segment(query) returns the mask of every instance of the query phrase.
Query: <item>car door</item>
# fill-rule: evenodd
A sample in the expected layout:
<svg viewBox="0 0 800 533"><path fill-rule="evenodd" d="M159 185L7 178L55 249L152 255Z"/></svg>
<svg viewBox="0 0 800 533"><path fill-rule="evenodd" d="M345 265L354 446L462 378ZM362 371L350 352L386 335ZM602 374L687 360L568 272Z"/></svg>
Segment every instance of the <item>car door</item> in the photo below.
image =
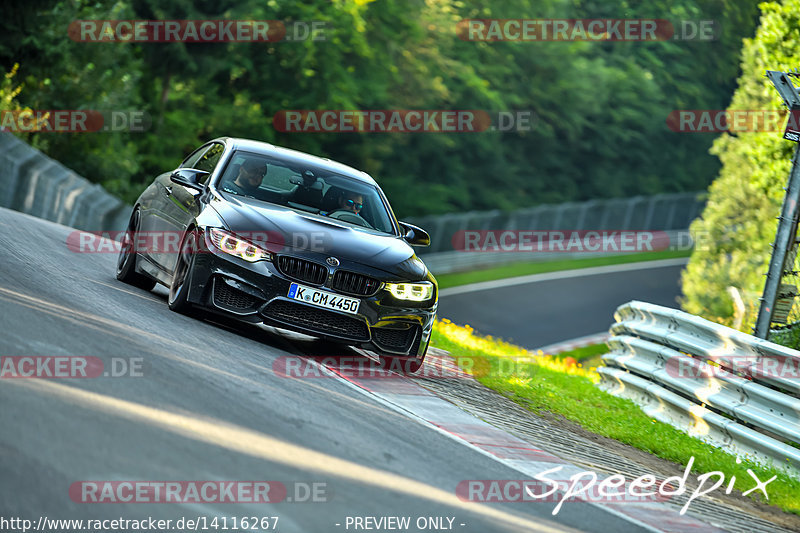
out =
<svg viewBox="0 0 800 533"><path fill-rule="evenodd" d="M177 261L177 252L185 232L188 227L199 214L201 206L197 198L202 194L198 191L169 181L165 189L164 215L166 252L162 258L164 268L171 273ZM199 180L204 186L219 163L224 152L225 146L218 141L210 144L195 161L187 160L184 164L184 168L192 168L209 172Z"/></svg>
<svg viewBox="0 0 800 533"><path fill-rule="evenodd" d="M162 174L155 179L152 185L152 192L146 205L142 204L141 213L140 231L147 237L144 251L139 252L164 271L168 269L170 251L164 247L164 239L173 239L175 235L169 233L174 231L174 224L170 221L174 214L173 203L171 196L177 186L170 179L171 171ZM209 145L204 145L191 153L177 168L191 168L209 148ZM177 248L178 244L172 247Z"/></svg>

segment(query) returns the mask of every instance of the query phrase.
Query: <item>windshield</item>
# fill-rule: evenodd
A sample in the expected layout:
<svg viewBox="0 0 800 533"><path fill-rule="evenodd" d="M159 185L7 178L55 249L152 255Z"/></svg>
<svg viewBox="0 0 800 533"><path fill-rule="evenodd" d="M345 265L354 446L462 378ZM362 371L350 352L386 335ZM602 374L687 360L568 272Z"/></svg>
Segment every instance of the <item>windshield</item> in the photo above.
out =
<svg viewBox="0 0 800 533"><path fill-rule="evenodd" d="M321 168L273 158L249 152L237 151L233 155L217 186L220 191L250 198L333 219L355 227L394 235L395 231L391 215L377 187Z"/></svg>

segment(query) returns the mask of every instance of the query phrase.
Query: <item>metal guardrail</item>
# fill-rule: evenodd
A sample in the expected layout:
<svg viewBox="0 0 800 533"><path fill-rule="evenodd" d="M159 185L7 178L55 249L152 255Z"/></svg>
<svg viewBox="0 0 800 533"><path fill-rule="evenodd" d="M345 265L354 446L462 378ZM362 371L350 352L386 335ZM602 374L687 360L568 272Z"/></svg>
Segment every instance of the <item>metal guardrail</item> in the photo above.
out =
<svg viewBox="0 0 800 533"><path fill-rule="evenodd" d="M125 230L131 208L96 184L94 184L7 132L0 132L0 207L5 207L82 230L97 231Z"/></svg>
<svg viewBox="0 0 800 533"><path fill-rule="evenodd" d="M579 253L526 252L467 252L453 250L452 237L459 231L487 230L502 231L508 230L543 231L637 230L662 231L670 235L670 241L684 244L691 239L686 230L693 219L700 214L705 202L705 193L677 193L652 196L545 205L508 212L497 211L457 213L408 219L431 233L431 246L418 251L433 273L444 273L512 262L575 258L586 255ZM83 230L96 231L124 230L131 208L107 192L99 185L91 183L7 132L0 132L0 207L6 207ZM678 234L685 238L673 239Z"/></svg>
<svg viewBox="0 0 800 533"><path fill-rule="evenodd" d="M454 213L408 218L409 222L419 225L431 234L431 246L424 251L429 253L453 251L451 240L458 231L471 230L599 230L639 230L660 231L688 229L690 223L701 213L705 203L706 193L702 192L660 194L646 197L619 198L557 204L545 204L509 212L496 210L479 212Z"/></svg>
<svg viewBox="0 0 800 533"><path fill-rule="evenodd" d="M421 258L434 275L476 269L493 265L522 262L538 262L556 260L569 260L589 257L624 255L632 253L624 251L610 251L600 254L596 252L479 252L453 251L430 254L424 253L422 248L419 252ZM670 244L667 250L692 250L694 243L693 238L688 229L682 230L671 230L660 232L668 237Z"/></svg>
<svg viewBox="0 0 800 533"><path fill-rule="evenodd" d="M543 231L633 231L637 230L654 231L686 231L691 223L704 209L706 192L661 194L647 197L622 198L540 205L511 212L494 211L457 213L408 218L408 221L425 229L431 236L431 246L419 250L420 256L434 273L444 273L512 262L547 260L558 254L519 252L468 252L455 250L452 243L453 237L461 231L479 231L483 230L504 231L508 230ZM567 259L575 255L561 253L558 257Z"/></svg>
<svg viewBox="0 0 800 533"><path fill-rule="evenodd" d="M800 476L800 446L800 352L775 344L681 311L642 302L633 301L618 307L607 343L612 352L602 357L605 365L597 369L602 379L599 386L614 395L631 399L652 417L672 425L711 444L739 455L748 455L762 463L770 463L779 468L788 467L793 475Z"/></svg>

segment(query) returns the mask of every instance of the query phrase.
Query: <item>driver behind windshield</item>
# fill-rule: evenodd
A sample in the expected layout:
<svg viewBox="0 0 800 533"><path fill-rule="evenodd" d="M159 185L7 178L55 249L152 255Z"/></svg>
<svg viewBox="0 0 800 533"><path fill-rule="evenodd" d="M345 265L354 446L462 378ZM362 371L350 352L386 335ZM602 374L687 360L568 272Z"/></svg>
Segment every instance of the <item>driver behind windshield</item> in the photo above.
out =
<svg viewBox="0 0 800 533"><path fill-rule="evenodd" d="M337 210L343 210L351 212L358 215L363 207L363 196L360 194L348 191L344 191L339 198L339 206Z"/></svg>
<svg viewBox="0 0 800 533"><path fill-rule="evenodd" d="M363 205L363 194L344 190L337 197L336 209L327 215L331 218L366 227L372 228L373 226L360 215Z"/></svg>
<svg viewBox="0 0 800 533"><path fill-rule="evenodd" d="M236 178L233 182L227 184L226 188L238 194L252 196L257 192L267 172L267 168L265 164L256 160L247 160L240 166L238 174Z"/></svg>

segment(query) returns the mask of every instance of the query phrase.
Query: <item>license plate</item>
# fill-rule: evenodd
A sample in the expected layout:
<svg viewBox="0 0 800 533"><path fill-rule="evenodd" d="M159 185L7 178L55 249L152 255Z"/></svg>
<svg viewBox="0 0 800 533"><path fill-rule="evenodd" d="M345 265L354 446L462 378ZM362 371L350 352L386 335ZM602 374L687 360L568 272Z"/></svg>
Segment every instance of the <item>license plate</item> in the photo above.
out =
<svg viewBox="0 0 800 533"><path fill-rule="evenodd" d="M288 297L293 299L302 301L312 305L329 309L341 311L353 314L357 313L360 302L360 299L346 297L333 293L312 288L300 285L296 283L292 283L288 293Z"/></svg>

